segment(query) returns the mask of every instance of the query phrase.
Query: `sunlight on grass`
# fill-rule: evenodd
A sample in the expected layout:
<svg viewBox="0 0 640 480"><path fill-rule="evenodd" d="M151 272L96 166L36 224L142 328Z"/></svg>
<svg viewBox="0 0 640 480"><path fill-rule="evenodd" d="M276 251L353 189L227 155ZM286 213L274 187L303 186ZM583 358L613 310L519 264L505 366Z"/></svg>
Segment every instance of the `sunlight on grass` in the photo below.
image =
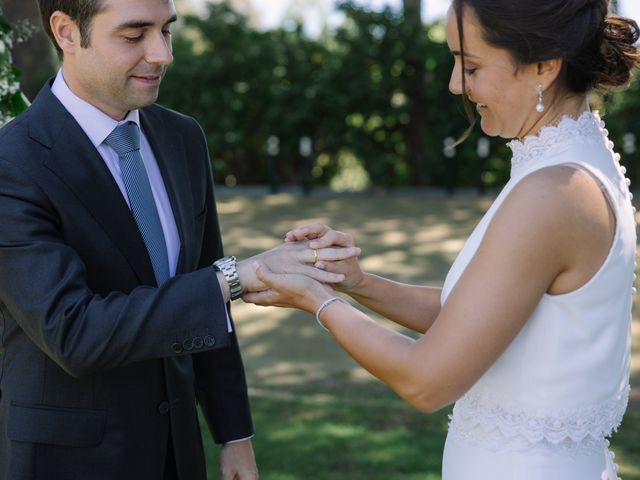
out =
<svg viewBox="0 0 640 480"><path fill-rule="evenodd" d="M367 435L367 431L361 427L347 426L349 425L332 424L328 423L321 426L320 430L318 433L334 439L338 438L342 439L346 439L358 437Z"/></svg>
<svg viewBox="0 0 640 480"><path fill-rule="evenodd" d="M261 198L265 205L270 207L283 206L292 206L296 204L300 200L298 197L288 194L279 194L275 195L270 195L266 197Z"/></svg>
<svg viewBox="0 0 640 480"><path fill-rule="evenodd" d="M312 363L308 362L303 364L299 362L278 362L268 367L259 367L254 373L264 378L268 378L271 383L275 383L279 386L294 385L304 382L310 382L323 380L326 375L322 363Z"/></svg>
<svg viewBox="0 0 640 480"><path fill-rule="evenodd" d="M263 480L439 480L441 456L447 427L447 411L426 415L416 411L354 362L315 321L312 315L292 310L260 307L234 302L233 312L243 353L257 432L254 444ZM285 232L296 226L319 221L353 234L357 244L363 248L362 265L365 269L400 281L419 284L441 285L452 262L481 216L491 203L490 198L422 198L384 197L304 198L282 194L256 198L240 197L217 198L226 253L242 259L281 243ZM632 401L619 433L612 440L624 480L640 480L640 309L636 299L634 314ZM214 478L217 462L214 449L209 442L206 447L210 478Z"/></svg>
<svg viewBox="0 0 640 480"><path fill-rule="evenodd" d="M380 244L388 247L399 246L406 244L409 240L408 236L406 232L396 231L388 231L381 234L379 238Z"/></svg>
<svg viewBox="0 0 640 480"><path fill-rule="evenodd" d="M626 476L624 478L630 477L631 476L636 477L640 477L640 468L634 466L624 465L620 467L620 472L619 470L620 475Z"/></svg>
<svg viewBox="0 0 640 480"><path fill-rule="evenodd" d="M246 205L246 201L241 198L235 198L234 200L218 201L217 204L217 210L219 215L229 215L239 213L245 209Z"/></svg>

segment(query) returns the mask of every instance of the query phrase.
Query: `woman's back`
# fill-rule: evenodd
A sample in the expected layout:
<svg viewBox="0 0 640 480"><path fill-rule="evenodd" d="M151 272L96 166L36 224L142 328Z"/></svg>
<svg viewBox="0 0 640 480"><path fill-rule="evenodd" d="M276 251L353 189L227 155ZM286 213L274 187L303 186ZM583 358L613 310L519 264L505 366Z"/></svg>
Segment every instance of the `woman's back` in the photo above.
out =
<svg viewBox="0 0 640 480"><path fill-rule="evenodd" d="M471 236L451 269L444 286L442 298L443 304L477 249L492 218L514 187L530 174L543 168L565 165L586 171L599 183L615 216L615 235L608 256L595 275L576 290L560 295L544 295L534 312L510 346L455 406L445 453L444 480L454 480L470 478L513 479L600 479L606 467L604 440L620 423L626 407L629 388L631 302L636 243L635 222L627 184L603 124L597 114L585 113L577 120L566 118L558 126L543 129L539 136L510 143L514 153L511 179Z"/></svg>

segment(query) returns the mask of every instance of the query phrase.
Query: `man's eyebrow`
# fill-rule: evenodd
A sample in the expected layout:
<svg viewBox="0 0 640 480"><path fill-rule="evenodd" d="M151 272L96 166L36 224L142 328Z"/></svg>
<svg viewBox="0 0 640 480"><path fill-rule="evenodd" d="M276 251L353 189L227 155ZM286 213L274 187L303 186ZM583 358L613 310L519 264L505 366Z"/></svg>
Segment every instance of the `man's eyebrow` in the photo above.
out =
<svg viewBox="0 0 640 480"><path fill-rule="evenodd" d="M477 55L475 55L471 53L465 52L464 55L466 57L477 58L481 58ZM462 52L460 51L456 51L450 50L451 54L455 56L462 56Z"/></svg>
<svg viewBox="0 0 640 480"><path fill-rule="evenodd" d="M116 28L116 31L131 29L137 29L149 27L154 25L154 22L144 21L137 21L133 21L127 22L120 25ZM176 22L178 16L174 15L170 17L164 25Z"/></svg>

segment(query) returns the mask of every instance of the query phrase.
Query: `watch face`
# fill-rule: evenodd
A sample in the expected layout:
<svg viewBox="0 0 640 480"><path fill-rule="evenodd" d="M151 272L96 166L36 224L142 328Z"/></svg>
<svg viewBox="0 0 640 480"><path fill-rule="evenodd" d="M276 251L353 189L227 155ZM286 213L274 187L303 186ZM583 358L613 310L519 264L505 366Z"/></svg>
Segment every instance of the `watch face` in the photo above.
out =
<svg viewBox="0 0 640 480"><path fill-rule="evenodd" d="M213 265L218 269L220 269L227 266L232 263L232 258L227 256L228 257L223 257L215 261Z"/></svg>

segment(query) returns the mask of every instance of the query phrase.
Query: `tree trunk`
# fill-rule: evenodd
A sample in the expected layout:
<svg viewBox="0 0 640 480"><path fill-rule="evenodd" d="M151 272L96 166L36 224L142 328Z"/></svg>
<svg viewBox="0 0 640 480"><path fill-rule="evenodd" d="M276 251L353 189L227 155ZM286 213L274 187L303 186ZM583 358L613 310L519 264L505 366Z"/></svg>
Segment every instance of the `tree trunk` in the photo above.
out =
<svg viewBox="0 0 640 480"><path fill-rule="evenodd" d="M12 52L14 64L21 72L20 81L21 89L30 100L34 98L48 77L55 73L55 53L47 35L43 31L40 20L38 5L36 0L0 0L3 13L8 22L13 26L26 19L32 25L37 26L37 31L32 33L27 41L14 45Z"/></svg>
<svg viewBox="0 0 640 480"><path fill-rule="evenodd" d="M421 15L422 5L422 0L403 0L404 21L408 24L412 33L408 41L407 66L410 73L406 80L405 87L405 92L408 98L409 114L409 122L407 126L407 143L410 168L412 173L412 182L414 186L425 186L427 176L425 159L424 138L425 122L426 114L424 93L425 79L425 60L422 56L422 49L415 49L412 53L411 44L421 44L419 36L424 35Z"/></svg>

